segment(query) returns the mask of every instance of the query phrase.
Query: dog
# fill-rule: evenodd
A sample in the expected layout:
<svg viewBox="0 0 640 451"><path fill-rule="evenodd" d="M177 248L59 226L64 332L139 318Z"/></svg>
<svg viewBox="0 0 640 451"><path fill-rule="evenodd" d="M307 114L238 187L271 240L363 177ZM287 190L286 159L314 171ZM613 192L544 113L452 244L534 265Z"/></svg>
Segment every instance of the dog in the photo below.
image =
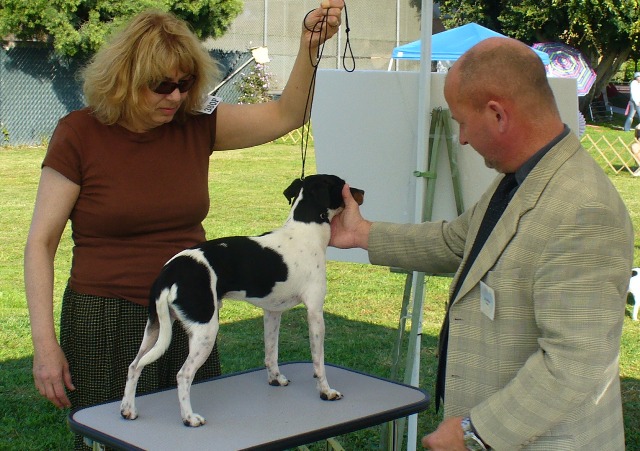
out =
<svg viewBox="0 0 640 451"><path fill-rule="evenodd" d="M187 332L189 339L189 356L176 376L182 421L186 426L197 427L207 423L204 417L192 411L190 389L195 373L211 353L219 328L219 310L223 298L248 301L264 310L264 332L265 362L268 384L276 386L286 386L290 382L278 369L278 338L282 312L302 303L307 307L311 353L318 390L322 400L339 400L343 395L329 386L326 378L324 364L324 334L323 304L326 292L326 249L329 244L331 219L345 207L341 192L346 182L337 176L322 174L295 180L283 193L292 205L288 218L282 227L260 236L238 236L215 239L178 253L166 263L150 291L149 316L139 352L129 367L121 409L122 418L134 420L138 415L135 404L135 396L138 379L144 367L156 360L168 349L171 339L173 321L178 320ZM363 203L364 191L356 188L349 188L358 205Z"/></svg>
<svg viewBox="0 0 640 451"><path fill-rule="evenodd" d="M640 267L632 268L631 275L629 284L628 291L632 296L634 300L634 304L632 316L632 321L637 321L640 308Z"/></svg>

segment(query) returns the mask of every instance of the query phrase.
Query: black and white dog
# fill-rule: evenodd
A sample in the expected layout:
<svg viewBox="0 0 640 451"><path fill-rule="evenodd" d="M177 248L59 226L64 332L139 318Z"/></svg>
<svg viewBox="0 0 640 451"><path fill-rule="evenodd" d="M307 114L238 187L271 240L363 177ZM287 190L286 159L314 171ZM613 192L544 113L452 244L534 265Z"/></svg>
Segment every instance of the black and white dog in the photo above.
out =
<svg viewBox="0 0 640 451"><path fill-rule="evenodd" d="M628 291L633 297L634 305L632 313L632 320L637 321L640 308L640 267L635 267L637 268L632 268Z"/></svg>
<svg viewBox="0 0 640 451"><path fill-rule="evenodd" d="M211 353L219 328L219 310L223 298L245 300L264 309L264 331L265 361L268 383L277 386L289 385L289 381L278 369L278 337L282 312L302 303L307 307L311 354L320 397L325 400L336 400L342 397L341 393L331 388L326 380L324 364L324 333L323 304L326 292L326 250L330 237L330 221L344 206L342 191L346 181L334 175L311 175L302 180L296 179L283 193L293 204L288 219L282 227L264 235L253 237L240 236L215 239L179 253L166 263L151 289L150 296L149 316L140 350L129 368L124 395L121 405L121 415L127 419L134 419L139 415L134 404L137 382L143 368L159 358L167 349L171 340L172 323L178 319L189 335L189 355L177 376L178 393L183 424L196 427L206 423L205 419L191 410L190 389L195 373ZM362 204L364 191L351 187L351 192L358 203Z"/></svg>

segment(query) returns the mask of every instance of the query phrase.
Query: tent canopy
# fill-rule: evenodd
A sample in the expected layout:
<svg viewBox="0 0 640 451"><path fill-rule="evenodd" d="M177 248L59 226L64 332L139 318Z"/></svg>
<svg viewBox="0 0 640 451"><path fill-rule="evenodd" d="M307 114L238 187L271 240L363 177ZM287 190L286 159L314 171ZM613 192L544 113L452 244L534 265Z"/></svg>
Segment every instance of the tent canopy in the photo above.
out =
<svg viewBox="0 0 640 451"><path fill-rule="evenodd" d="M455 61L465 52L480 41L492 37L507 37L475 23L471 23L459 27L441 32L433 35L431 44L432 48L431 60L434 61L442 60ZM399 46L393 49L392 58L397 59L420 60L421 48L421 41L420 40ZM548 65L550 62L548 54L539 50L533 49L535 53L539 55L544 65Z"/></svg>

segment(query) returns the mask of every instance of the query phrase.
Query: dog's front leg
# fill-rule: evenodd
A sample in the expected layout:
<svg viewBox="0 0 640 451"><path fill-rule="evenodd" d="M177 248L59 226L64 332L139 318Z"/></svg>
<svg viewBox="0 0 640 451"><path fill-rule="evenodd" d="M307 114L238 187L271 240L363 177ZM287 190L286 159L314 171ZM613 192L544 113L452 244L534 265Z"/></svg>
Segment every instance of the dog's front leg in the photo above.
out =
<svg viewBox="0 0 640 451"><path fill-rule="evenodd" d="M284 375L280 374L278 363L278 354L279 332L282 314L280 311L271 311L264 309L264 334L265 356L265 364L268 374L268 383L273 386L285 386L289 384L289 380Z"/></svg>
<svg viewBox="0 0 640 451"><path fill-rule="evenodd" d="M308 308L308 314L309 334L311 351L314 369L315 377L317 377L317 387L320 393L320 397L324 400L337 400L342 398L342 393L330 388L326 376L324 362L324 343L325 329L322 306L319 311Z"/></svg>

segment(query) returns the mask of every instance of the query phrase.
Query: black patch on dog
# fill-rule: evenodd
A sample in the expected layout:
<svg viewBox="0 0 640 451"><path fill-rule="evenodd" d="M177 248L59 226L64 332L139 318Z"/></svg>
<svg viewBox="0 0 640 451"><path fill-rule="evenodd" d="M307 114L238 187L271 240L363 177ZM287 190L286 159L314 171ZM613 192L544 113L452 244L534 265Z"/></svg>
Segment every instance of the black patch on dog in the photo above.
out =
<svg viewBox="0 0 640 451"><path fill-rule="evenodd" d="M288 270L280 254L268 248L263 247L255 241L243 236L238 236L211 240L193 248L201 250L218 277L216 288L220 301L229 291L245 291L247 297L262 298L270 293L277 282L287 281ZM182 255L175 258L165 265L152 287L149 308L149 317L153 323L157 321L156 301L162 290L177 283L177 298L173 303L189 320L200 323L206 323L210 321L215 311L215 303L212 295L210 274L208 268L190 256Z"/></svg>
<svg viewBox="0 0 640 451"><path fill-rule="evenodd" d="M231 291L245 291L247 297L258 298L266 297L273 289L276 283L286 281L288 276L288 269L281 255L272 249L266 248L250 238L242 236L214 239L198 246L203 252L218 277L217 288L217 294L220 300L227 293Z"/></svg>
<svg viewBox="0 0 640 451"><path fill-rule="evenodd" d="M149 305L149 316L153 323L157 320L157 315L155 303L163 289L169 289L175 282L177 285L177 298L174 302L187 317L193 321L201 323L205 323L210 321L215 311L215 305L210 286L210 275L208 269L199 262L188 256L178 256L164 266L159 276L154 283L151 290L151 299Z"/></svg>

